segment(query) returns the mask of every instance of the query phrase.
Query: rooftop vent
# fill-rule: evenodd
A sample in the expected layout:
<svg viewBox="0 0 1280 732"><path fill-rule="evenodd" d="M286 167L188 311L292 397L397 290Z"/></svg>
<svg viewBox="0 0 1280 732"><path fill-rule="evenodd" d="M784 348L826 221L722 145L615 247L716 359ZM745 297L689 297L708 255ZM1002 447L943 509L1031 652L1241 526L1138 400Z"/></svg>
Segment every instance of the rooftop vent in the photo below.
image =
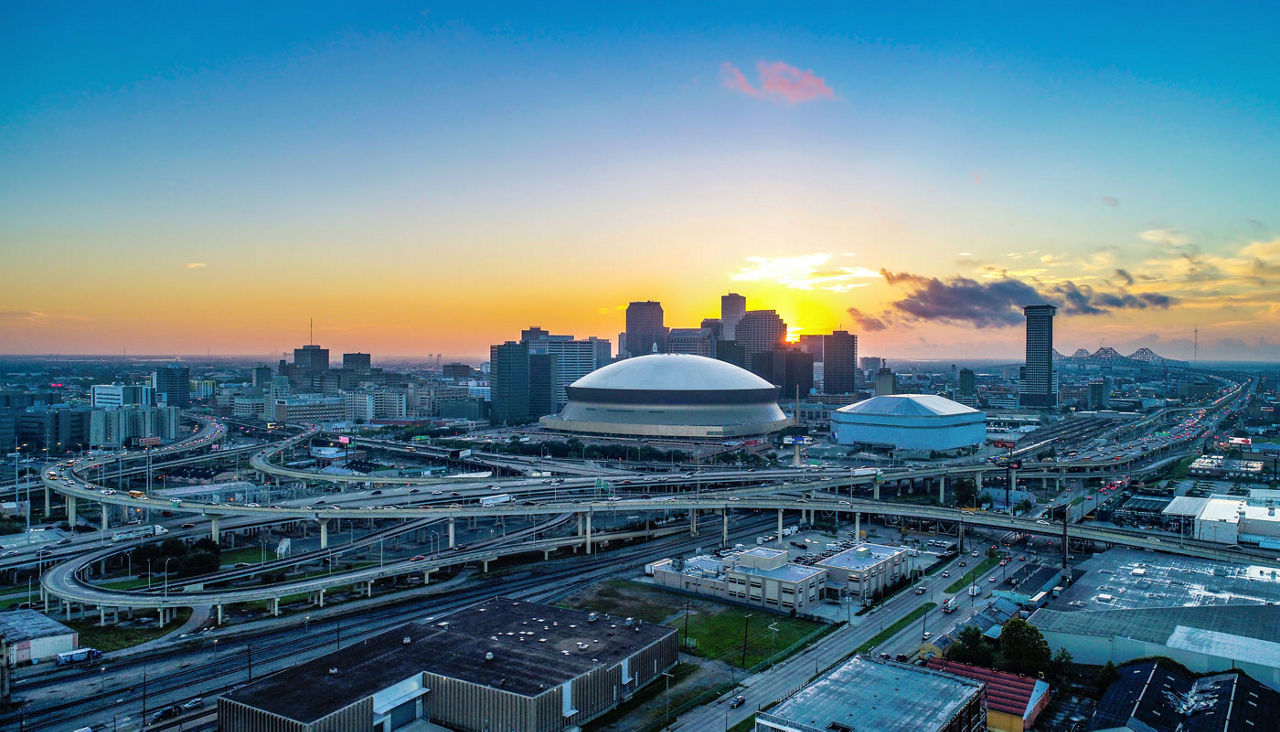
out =
<svg viewBox="0 0 1280 732"><path fill-rule="evenodd" d="M404 636L402 639L402 644L407 645L411 645L412 641L410 636Z"/></svg>
<svg viewBox="0 0 1280 732"><path fill-rule="evenodd" d="M336 667L332 667L328 669L328 674L332 676L336 675L339 673L339 669Z"/></svg>
<svg viewBox="0 0 1280 732"><path fill-rule="evenodd" d="M491 652L486 652L484 657L485 661L492 661L494 658L494 654L490 651Z"/></svg>

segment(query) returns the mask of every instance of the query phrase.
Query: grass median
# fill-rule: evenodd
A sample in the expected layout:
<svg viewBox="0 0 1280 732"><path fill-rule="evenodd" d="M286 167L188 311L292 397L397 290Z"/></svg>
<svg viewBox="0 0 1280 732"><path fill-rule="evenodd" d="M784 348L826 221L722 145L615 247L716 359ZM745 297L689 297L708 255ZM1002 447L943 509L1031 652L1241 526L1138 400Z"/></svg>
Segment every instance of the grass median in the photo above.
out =
<svg viewBox="0 0 1280 732"><path fill-rule="evenodd" d="M861 654L866 653L880 644L891 638L932 609L936 607L936 603L926 602L907 615L886 628L856 649L855 653Z"/></svg>
<svg viewBox="0 0 1280 732"><path fill-rule="evenodd" d="M999 563L999 558L987 557L980 564L967 572L946 588L944 592L951 593L955 593L960 591L975 581L980 576Z"/></svg>

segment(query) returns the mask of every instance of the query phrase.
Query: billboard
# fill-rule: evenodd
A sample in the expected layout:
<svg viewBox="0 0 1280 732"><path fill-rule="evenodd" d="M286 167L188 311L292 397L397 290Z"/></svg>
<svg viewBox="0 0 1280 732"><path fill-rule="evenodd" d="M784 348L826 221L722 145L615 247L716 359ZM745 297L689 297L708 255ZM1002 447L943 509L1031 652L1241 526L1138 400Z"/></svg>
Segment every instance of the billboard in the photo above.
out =
<svg viewBox="0 0 1280 732"><path fill-rule="evenodd" d="M351 441L349 436L338 436L338 443L342 445L348 445Z"/></svg>
<svg viewBox="0 0 1280 732"><path fill-rule="evenodd" d="M1231 437L1228 444L1235 446L1252 446L1252 439L1248 437Z"/></svg>

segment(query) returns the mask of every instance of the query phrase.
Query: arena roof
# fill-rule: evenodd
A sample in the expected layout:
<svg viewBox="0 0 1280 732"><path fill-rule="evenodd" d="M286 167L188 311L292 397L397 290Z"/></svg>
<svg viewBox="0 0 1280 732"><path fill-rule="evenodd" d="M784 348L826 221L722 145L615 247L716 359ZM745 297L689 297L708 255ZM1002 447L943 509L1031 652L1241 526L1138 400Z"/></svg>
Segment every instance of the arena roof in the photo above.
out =
<svg viewBox="0 0 1280 732"><path fill-rule="evenodd" d="M684 354L652 354L619 361L592 372L570 384L575 389L645 390L741 390L776 389L773 385L752 373L732 364L707 357Z"/></svg>
<svg viewBox="0 0 1280 732"><path fill-rule="evenodd" d="M969 414L980 414L978 410L940 396L923 394L902 394L877 396L837 409L837 413L883 416L899 416L903 417L924 416L947 416Z"/></svg>

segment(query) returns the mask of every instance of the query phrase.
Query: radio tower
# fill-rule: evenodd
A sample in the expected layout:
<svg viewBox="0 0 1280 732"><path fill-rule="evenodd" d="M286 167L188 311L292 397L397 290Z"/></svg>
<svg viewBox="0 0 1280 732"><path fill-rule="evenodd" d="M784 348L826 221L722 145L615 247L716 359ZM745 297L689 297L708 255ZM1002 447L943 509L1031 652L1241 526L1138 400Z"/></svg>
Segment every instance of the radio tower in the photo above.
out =
<svg viewBox="0 0 1280 732"><path fill-rule="evenodd" d="M1198 326L1196 326L1193 332L1194 333L1193 340L1193 365L1198 363Z"/></svg>

